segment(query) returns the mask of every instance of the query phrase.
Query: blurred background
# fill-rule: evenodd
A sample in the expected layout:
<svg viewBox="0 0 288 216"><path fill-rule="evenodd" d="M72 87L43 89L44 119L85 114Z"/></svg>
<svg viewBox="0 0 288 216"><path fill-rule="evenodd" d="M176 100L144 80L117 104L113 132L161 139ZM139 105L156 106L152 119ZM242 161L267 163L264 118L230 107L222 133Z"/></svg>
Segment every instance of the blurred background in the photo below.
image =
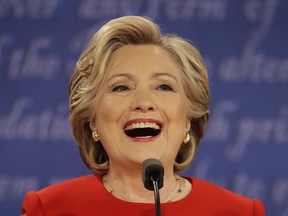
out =
<svg viewBox="0 0 288 216"><path fill-rule="evenodd" d="M75 143L72 138L68 121L68 104L67 87L77 58L87 44L91 36L105 23L110 19L125 15L143 15L151 17L159 23L164 32L177 34L192 41L199 47L207 65L211 82L212 103L210 107L211 118L197 155L191 167L182 174L194 176L217 184L248 197L262 200L266 204L267 215L280 216L288 216L288 41L288 1L278 0L101 0L0 0L0 210L2 216L20 215L23 197L27 191L39 189L63 180L92 173L82 163Z"/></svg>

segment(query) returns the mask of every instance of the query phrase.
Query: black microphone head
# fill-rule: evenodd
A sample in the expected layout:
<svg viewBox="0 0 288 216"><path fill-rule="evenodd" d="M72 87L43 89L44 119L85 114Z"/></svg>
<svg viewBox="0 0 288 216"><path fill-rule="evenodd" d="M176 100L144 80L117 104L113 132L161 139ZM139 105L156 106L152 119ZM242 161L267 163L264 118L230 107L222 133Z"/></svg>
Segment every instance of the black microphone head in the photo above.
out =
<svg viewBox="0 0 288 216"><path fill-rule="evenodd" d="M142 165L143 168L142 173L142 180L146 189L153 191L154 189L153 180L158 182L158 187L160 190L163 186L164 181L163 179L164 173L164 169L162 164L159 160L151 158L145 160Z"/></svg>

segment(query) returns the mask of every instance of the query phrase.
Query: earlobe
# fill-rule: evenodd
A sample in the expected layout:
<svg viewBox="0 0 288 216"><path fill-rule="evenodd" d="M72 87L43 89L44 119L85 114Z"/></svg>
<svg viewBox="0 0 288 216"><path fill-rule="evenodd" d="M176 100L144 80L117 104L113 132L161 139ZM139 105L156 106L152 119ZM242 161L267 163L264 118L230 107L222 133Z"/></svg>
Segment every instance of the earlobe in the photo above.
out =
<svg viewBox="0 0 288 216"><path fill-rule="evenodd" d="M90 121L89 124L89 126L91 130L92 134L92 138L94 142L98 142L100 141L100 137L96 128L96 126L95 121Z"/></svg>
<svg viewBox="0 0 288 216"><path fill-rule="evenodd" d="M191 124L191 120L189 119L187 119L186 125L185 132L189 132L190 130Z"/></svg>
<svg viewBox="0 0 288 216"><path fill-rule="evenodd" d="M186 144L189 142L190 138L190 133L191 121L188 119L187 118L186 126L185 130L184 135L183 143Z"/></svg>
<svg viewBox="0 0 288 216"><path fill-rule="evenodd" d="M96 125L94 121L90 121L89 124L89 128L90 126L91 131L95 131L96 129Z"/></svg>

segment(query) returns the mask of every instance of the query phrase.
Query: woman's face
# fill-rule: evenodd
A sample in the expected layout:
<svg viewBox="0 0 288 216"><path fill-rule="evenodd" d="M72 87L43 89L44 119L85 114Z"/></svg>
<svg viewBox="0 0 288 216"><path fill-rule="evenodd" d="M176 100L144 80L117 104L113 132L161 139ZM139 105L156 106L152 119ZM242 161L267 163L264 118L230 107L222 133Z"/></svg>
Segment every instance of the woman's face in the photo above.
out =
<svg viewBox="0 0 288 216"><path fill-rule="evenodd" d="M106 69L105 75L95 101L95 120L89 124L92 130L97 129L102 143L109 156L111 166L131 165L131 163L141 164L145 159L154 158L162 161L163 165L173 165L178 151L186 133L190 129L190 124L187 118L187 101L180 75L181 71L167 52L159 47L151 45L126 45L113 53Z"/></svg>

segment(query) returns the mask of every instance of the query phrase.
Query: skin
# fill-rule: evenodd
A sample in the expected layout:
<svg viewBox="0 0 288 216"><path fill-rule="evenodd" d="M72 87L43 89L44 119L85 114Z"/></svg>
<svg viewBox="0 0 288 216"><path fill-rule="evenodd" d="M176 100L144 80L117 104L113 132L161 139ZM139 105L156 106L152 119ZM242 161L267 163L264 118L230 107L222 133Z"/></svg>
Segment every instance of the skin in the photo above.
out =
<svg viewBox="0 0 288 216"><path fill-rule="evenodd" d="M117 192L121 198L140 202L154 202L153 194L145 189L142 182L142 162L148 158L155 158L161 161L165 170L165 182L164 187L161 191L162 197L168 197L171 191L175 190L176 184L173 174L173 166L175 158L185 135L190 127L189 121L187 118L187 100L181 79L180 70L177 65L165 50L159 47L152 45L126 45L113 53L109 62L99 91L94 101L95 107L95 120L90 122L90 126L93 131L98 130L101 141L110 158L110 164L107 178L110 187L119 189ZM158 136L152 137L140 137L132 138L126 135L124 129L126 126L134 122L145 122L156 123L161 126L161 132ZM182 179L189 191L189 185Z"/></svg>

